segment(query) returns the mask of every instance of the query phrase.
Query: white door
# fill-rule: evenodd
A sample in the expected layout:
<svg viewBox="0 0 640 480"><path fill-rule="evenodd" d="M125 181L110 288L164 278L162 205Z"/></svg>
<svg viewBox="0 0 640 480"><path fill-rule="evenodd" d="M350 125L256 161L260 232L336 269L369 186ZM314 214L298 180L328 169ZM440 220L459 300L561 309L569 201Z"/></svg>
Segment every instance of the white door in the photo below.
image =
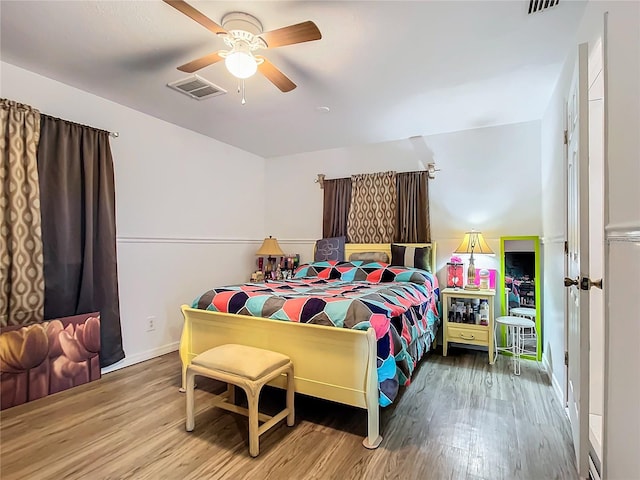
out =
<svg viewBox="0 0 640 480"><path fill-rule="evenodd" d="M588 53L587 43L578 46L578 60L575 68L567 103L567 262L565 284L567 288L567 301L568 401L567 406L569 413L578 471L581 478L587 478L588 470L589 370L589 291L580 289L581 278L589 279L589 234L588 187L589 183L588 148Z"/></svg>
<svg viewBox="0 0 640 480"><path fill-rule="evenodd" d="M604 78L602 42L597 40L591 49L589 57L589 217L589 269L591 279L602 279L604 275L605 250L604 245L604 213L605 209L604 192ZM590 454L600 472L602 461L602 433L604 406L604 347L605 343L604 314L604 291L598 288L590 288L589 306L590 353L589 366L589 428Z"/></svg>

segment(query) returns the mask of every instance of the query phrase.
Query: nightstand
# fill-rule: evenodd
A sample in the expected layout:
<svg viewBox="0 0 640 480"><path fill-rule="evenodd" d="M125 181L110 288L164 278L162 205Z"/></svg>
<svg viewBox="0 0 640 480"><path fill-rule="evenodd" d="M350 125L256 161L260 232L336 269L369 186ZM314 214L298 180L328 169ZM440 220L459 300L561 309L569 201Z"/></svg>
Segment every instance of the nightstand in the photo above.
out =
<svg viewBox="0 0 640 480"><path fill-rule="evenodd" d="M446 356L449 342L481 346L486 346L488 349L489 363L494 364L494 337L493 333L494 325L494 304L495 290L470 290L451 288L447 288L441 291L443 302L443 355ZM480 303L484 300L488 303L488 314L487 325L482 325L474 323L463 323L455 322L453 317L450 322L448 316L452 303L461 302L469 305L474 298Z"/></svg>

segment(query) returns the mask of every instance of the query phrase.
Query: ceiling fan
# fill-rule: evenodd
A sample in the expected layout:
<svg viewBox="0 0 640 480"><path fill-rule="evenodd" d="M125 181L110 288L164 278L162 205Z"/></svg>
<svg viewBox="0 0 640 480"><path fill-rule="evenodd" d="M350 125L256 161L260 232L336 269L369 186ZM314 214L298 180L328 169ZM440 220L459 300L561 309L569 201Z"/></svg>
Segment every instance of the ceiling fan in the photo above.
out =
<svg viewBox="0 0 640 480"><path fill-rule="evenodd" d="M257 70L283 92L292 91L297 86L292 81L266 58L254 54L255 50L273 48L321 39L322 36L318 28L312 21L308 21L263 33L262 25L257 18L242 12L234 12L226 14L222 19L221 26L184 1L180 0L162 0L217 35L222 37L229 50L220 50L187 63L178 67L178 70L188 73L192 73L205 67L223 60L230 73L240 79L250 78Z"/></svg>

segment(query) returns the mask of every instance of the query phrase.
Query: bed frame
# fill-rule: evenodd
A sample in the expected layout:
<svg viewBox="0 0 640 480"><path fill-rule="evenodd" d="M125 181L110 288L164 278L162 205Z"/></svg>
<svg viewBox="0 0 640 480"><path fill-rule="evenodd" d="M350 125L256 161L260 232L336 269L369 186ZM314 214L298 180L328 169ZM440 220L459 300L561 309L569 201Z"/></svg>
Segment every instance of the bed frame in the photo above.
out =
<svg viewBox="0 0 640 480"><path fill-rule="evenodd" d="M375 332L372 328L365 331L291 322L195 309L182 305L184 324L179 349L182 365L182 392L186 384L186 369L196 355L216 346L231 343L252 346L282 353L290 357L294 365L296 392L366 409L368 416L368 433L362 444L372 450L380 445L382 438L380 434L377 371L377 356ZM384 251L390 255L390 244L346 244L346 259L354 252ZM286 376L281 376L269 384L285 389ZM435 265L435 244L432 250L432 265ZM411 246L424 246L430 244L403 244Z"/></svg>

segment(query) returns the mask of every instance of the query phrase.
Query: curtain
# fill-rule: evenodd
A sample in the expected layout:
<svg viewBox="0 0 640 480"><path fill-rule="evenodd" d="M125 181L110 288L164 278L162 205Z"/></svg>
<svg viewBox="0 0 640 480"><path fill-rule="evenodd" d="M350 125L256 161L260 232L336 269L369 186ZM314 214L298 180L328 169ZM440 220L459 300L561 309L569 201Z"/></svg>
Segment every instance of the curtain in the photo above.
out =
<svg viewBox="0 0 640 480"><path fill-rule="evenodd" d="M348 216L351 200L352 183L350 178L340 178L338 179L324 180L323 225L323 238L338 237L347 235L347 228Z"/></svg>
<svg viewBox="0 0 640 480"><path fill-rule="evenodd" d="M101 342L100 361L102 368L123 359L117 276L115 213L115 193L113 164L107 132L42 115L38 159L42 212L42 233L44 250L45 300L45 318L54 318L99 311L101 318Z"/></svg>
<svg viewBox="0 0 640 480"><path fill-rule="evenodd" d="M356 175L352 176L352 192L351 203L348 218L348 241L352 243L391 243L395 240L396 211L397 197L396 172L382 172L372 174Z"/></svg>
<svg viewBox="0 0 640 480"><path fill-rule="evenodd" d="M28 106L5 99L0 99L0 127L2 134L0 141L0 154L2 158L0 168L0 326L17 325L39 322L44 319L44 299L45 289L43 269L43 248L41 234L41 217L36 153L40 132L40 112Z"/></svg>
<svg viewBox="0 0 640 480"><path fill-rule="evenodd" d="M431 241L428 192L428 172L424 171L400 173L397 176L397 193L398 207L397 211L396 242L415 243L427 243Z"/></svg>

